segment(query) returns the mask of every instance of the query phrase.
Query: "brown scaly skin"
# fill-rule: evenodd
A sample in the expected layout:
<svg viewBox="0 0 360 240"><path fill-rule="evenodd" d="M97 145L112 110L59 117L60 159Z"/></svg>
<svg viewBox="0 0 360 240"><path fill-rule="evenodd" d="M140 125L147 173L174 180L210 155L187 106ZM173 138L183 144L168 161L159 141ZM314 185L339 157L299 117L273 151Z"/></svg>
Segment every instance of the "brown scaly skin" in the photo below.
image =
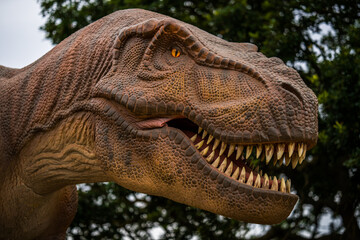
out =
<svg viewBox="0 0 360 240"><path fill-rule="evenodd" d="M0 170L0 230L0 239L33 239L64 238L65 231L75 215L77 200L74 184L86 182L113 181L128 189L169 198L173 200L243 221L265 224L279 223L289 215L298 197L289 193L290 189L280 181L270 180L249 168L245 153L236 157L242 146L254 146L263 151L258 158L269 158L276 163L277 155L286 157L286 163L294 166L305 157L305 151L315 145L317 137L317 101L315 95L304 83L295 70L287 67L278 58L267 58L252 44L227 42L190 25L162 15L147 11L135 9L116 12L73 34L36 62L22 69L11 69L0 66ZM295 143L294 155L290 158L290 144ZM200 134L193 137L197 132L197 127L201 127ZM212 148L222 141L213 153Z"/></svg>

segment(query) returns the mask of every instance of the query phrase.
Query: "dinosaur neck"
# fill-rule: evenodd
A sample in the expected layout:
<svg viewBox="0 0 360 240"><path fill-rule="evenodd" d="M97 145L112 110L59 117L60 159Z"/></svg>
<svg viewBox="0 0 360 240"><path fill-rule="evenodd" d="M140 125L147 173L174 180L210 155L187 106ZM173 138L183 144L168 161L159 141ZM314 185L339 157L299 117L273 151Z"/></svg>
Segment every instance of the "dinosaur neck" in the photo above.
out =
<svg viewBox="0 0 360 240"><path fill-rule="evenodd" d="M105 181L110 181L109 177L107 177L101 167L101 163L97 158L94 151L95 132L93 118L91 113L78 113L73 116L64 120L52 130L44 133L37 134L25 147L20 154L23 172L23 179L27 186L35 192L39 194L46 194L55 191L68 185L72 185L80 183L85 183Z"/></svg>
<svg viewBox="0 0 360 240"><path fill-rule="evenodd" d="M74 111L73 109L83 107L85 102L91 98L91 90L100 78L105 75L112 65L112 45L117 32L109 30L104 25L98 24L94 24L74 34L55 47L49 52L32 64L20 70L7 70L7 68L1 68L0 71L5 77L0 78L0 85L2 92L0 97L1 103L7 103L0 106L0 112L4 113L0 118L0 125L0 136L6 139L8 151L13 151L9 154L16 156L24 145L32 138L34 133L52 128L54 124L58 123L59 119L66 117Z"/></svg>

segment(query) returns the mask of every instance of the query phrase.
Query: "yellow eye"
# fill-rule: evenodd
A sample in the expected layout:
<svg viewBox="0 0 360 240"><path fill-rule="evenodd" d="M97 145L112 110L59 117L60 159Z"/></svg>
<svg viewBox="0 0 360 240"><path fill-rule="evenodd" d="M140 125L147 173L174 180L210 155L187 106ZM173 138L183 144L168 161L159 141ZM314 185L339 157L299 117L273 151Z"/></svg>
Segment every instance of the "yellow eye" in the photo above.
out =
<svg viewBox="0 0 360 240"><path fill-rule="evenodd" d="M177 58L178 57L179 57L181 53L180 52L177 48L173 48L171 52L173 57Z"/></svg>

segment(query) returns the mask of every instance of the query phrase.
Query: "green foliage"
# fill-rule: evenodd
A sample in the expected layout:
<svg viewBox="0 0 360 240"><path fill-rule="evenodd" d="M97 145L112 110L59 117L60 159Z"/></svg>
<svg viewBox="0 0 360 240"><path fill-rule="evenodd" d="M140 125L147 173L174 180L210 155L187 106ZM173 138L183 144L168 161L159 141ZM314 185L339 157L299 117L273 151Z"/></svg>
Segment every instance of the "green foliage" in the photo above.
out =
<svg viewBox="0 0 360 240"><path fill-rule="evenodd" d="M177 203L161 197L155 197L133 192L125 189L113 183L97 183L88 185L82 184L79 188L79 209L73 223L67 233L77 239L122 239L125 237L132 239L151 239L150 231L155 228L162 228L162 238L169 239L191 239L192 236L197 236L203 239L217 239L221 237L228 239L235 239L242 238L249 230L247 226L239 222L232 220L204 211Z"/></svg>
<svg viewBox="0 0 360 240"><path fill-rule="evenodd" d="M70 34L92 22L116 10L130 8L142 8L163 13L194 25L230 41L251 42L259 46L260 50L268 56L277 56L299 71L307 85L311 87L319 98L319 136L318 145L310 151L304 164L295 170L281 167L274 172L283 172L292 179L293 185L301 199L291 217L279 225L264 228L261 239L303 239L305 235L316 239L359 239L360 206L359 202L360 186L360 64L360 3L356 0L339 1L333 0L292 0L286 1L264 0L199 1L139 0L39 0L43 16L47 17L47 22L42 28L54 43L58 43ZM80 235L87 239L114 238L149 239L152 227L161 227L164 231L163 238L189 239L194 236L204 239L232 239L249 237L248 230L252 225L241 223L164 199L131 192L113 184L91 184L88 191L80 191L79 212L69 230L68 234L80 239ZM330 217L322 227L324 216Z"/></svg>

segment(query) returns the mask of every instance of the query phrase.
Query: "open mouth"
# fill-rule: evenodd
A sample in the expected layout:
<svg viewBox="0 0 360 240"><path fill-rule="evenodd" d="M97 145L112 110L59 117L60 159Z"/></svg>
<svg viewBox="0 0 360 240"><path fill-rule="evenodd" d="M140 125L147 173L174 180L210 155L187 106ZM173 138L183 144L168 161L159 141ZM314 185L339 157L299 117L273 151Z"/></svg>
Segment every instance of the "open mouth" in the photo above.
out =
<svg viewBox="0 0 360 240"><path fill-rule="evenodd" d="M205 161L220 173L226 177L231 178L241 183L258 189L271 190L291 195L291 180L282 178L279 179L275 176L270 176L262 171L273 165L291 165L293 169L305 159L308 146L306 142L288 142L244 143L226 143L216 138L190 120L180 115L165 117L132 120L139 129L147 130L161 128L166 125L184 133L194 145L197 150ZM121 115L114 113L120 110L116 104L108 105L108 115L113 117Z"/></svg>
<svg viewBox="0 0 360 240"><path fill-rule="evenodd" d="M257 188L278 191L284 193L290 193L291 189L291 180L282 178L278 180L276 176L269 176L260 169L260 167L273 164L275 166L276 164L289 166L291 162L292 168L296 168L297 164L301 164L305 158L307 149L306 143L299 142L277 143L268 143L248 144L244 143L234 144L228 144L217 139L189 120L185 118L177 118L167 122L168 126L181 130L192 142L202 156L205 161L221 173L241 183Z"/></svg>

